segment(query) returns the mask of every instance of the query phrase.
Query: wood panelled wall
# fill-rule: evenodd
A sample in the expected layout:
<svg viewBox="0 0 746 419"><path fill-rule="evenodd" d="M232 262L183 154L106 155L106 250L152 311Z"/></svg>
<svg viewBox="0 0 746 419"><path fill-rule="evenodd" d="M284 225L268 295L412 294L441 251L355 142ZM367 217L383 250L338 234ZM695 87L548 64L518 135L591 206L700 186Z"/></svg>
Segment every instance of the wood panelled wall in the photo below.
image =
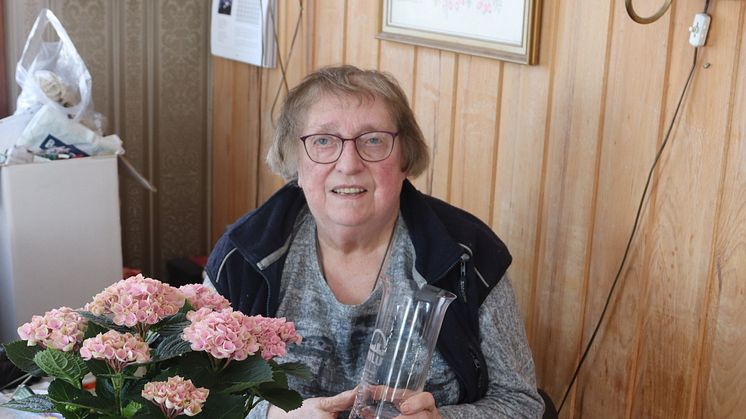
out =
<svg viewBox="0 0 746 419"><path fill-rule="evenodd" d="M380 4L376 1L340 0L280 1L279 42L282 57L287 58L297 18L302 9L301 28L291 57L285 64L290 87L309 71L324 65L347 63L393 72L407 92L432 150L431 170L414 181L420 189L469 210L493 227L515 255L510 272L535 358L539 383L559 403L600 312L623 254L647 174L666 131L691 65L694 49L686 42L693 15L703 10L705 0L677 0L663 18L650 25L637 25L625 14L624 1L570 0L542 2L540 64L528 66L377 40ZM659 165L621 281L595 345L561 416L565 418L735 418L746 409L746 261L746 14L745 0L712 0L709 11L713 18L707 45L701 49L692 84ZM283 183L263 163L279 104L272 105L282 80L280 69L264 70L214 57L213 240L242 213L258 205ZM659 5L638 1L641 16L650 13Z"/></svg>

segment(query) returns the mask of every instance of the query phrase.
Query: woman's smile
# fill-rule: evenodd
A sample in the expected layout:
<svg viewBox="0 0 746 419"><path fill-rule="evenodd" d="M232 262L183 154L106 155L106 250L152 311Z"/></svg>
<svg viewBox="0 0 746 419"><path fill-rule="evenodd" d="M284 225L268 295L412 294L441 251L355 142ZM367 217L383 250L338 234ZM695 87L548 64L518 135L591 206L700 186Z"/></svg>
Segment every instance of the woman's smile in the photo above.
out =
<svg viewBox="0 0 746 419"><path fill-rule="evenodd" d="M342 187L336 187L331 190L331 192L340 196L349 197L356 197L368 191L364 188L360 187L340 186Z"/></svg>

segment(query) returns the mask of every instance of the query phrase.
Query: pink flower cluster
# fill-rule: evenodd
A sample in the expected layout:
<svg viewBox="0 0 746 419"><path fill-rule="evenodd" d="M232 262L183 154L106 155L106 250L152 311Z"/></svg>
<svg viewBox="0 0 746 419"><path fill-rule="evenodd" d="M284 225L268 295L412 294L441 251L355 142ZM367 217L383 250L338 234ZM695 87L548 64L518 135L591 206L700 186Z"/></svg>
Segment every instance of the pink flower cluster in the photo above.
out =
<svg viewBox="0 0 746 419"><path fill-rule="evenodd" d="M252 333L256 326L255 319L227 308L220 311L213 311L209 308L202 308L196 311L187 312L187 319L191 321L190 325L185 328L181 337L190 343L192 350L206 352L216 359L225 359L241 361L260 350L256 336Z"/></svg>
<svg viewBox="0 0 746 419"><path fill-rule="evenodd" d="M74 350L82 340L87 326L87 321L81 316L69 307L63 307L46 312L44 316L34 315L31 322L24 324L17 329L19 336L23 339L28 341L28 346L33 346L38 344L43 347L61 350L65 352Z"/></svg>
<svg viewBox="0 0 746 419"><path fill-rule="evenodd" d="M271 318L260 316L253 317L256 321L257 327L255 331L261 350L262 359L269 360L275 357L285 356L286 352L286 343L300 344L302 339L297 333L293 322L287 322L285 318Z"/></svg>
<svg viewBox="0 0 746 419"><path fill-rule="evenodd" d="M113 284L94 297L93 302L87 304L85 309L97 315L113 314L112 319L115 324L131 327L139 324L147 326L154 324L166 317L177 313L184 303L185 298L179 290L152 278L146 278L139 274Z"/></svg>
<svg viewBox="0 0 746 419"><path fill-rule="evenodd" d="M131 364L138 364L147 362L151 359L149 351L149 346L144 342L140 336L127 333L121 333L111 330L103 334L99 333L97 336L84 340L80 352L81 357L85 360L96 359L103 360L117 373L121 372L125 367Z"/></svg>
<svg viewBox="0 0 746 419"><path fill-rule="evenodd" d="M219 311L230 307L230 302L224 297L209 287L199 284L189 284L180 287L179 289L193 308L196 310L206 307Z"/></svg>
<svg viewBox="0 0 746 419"><path fill-rule="evenodd" d="M185 328L182 337L191 344L191 348L196 351L205 351L213 357L218 359L243 360L261 350L261 356L266 360L286 355L286 344L291 343L300 344L302 337L298 335L292 322L288 322L283 318L270 318L259 316L250 317L230 309L224 309L220 311L212 311L208 308L204 308L187 313L187 319L191 321L191 325Z"/></svg>
<svg viewBox="0 0 746 419"><path fill-rule="evenodd" d="M205 402L209 394L209 390L204 388L198 388L194 386L191 380L185 380L179 376L169 377L167 381L152 382L146 383L141 393L142 397L153 402L160 407L165 416L169 418L183 414L190 416L194 416L200 413Z"/></svg>

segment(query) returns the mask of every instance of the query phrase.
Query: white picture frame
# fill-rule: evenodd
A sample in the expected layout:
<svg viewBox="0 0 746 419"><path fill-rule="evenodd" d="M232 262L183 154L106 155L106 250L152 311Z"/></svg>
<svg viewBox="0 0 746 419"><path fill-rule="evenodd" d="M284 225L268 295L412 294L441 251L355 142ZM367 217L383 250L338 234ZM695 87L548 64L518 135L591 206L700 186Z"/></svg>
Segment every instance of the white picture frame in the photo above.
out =
<svg viewBox="0 0 746 419"><path fill-rule="evenodd" d="M441 49L524 64L536 64L538 60L538 46L540 22L541 0L383 0L381 32L376 38L392 41Z"/></svg>

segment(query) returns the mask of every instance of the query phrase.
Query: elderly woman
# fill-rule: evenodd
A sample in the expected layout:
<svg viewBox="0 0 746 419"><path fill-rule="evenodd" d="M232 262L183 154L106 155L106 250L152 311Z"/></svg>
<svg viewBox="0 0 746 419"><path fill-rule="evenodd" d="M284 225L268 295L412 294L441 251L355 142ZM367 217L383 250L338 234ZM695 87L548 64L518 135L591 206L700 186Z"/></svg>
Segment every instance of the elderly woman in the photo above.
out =
<svg viewBox="0 0 746 419"><path fill-rule="evenodd" d="M352 407L355 387L361 375L382 292L380 277L409 278L420 286L427 283L450 291L459 296L447 310L424 392L410 397L400 405L402 418L540 418L544 405L536 389L533 362L510 283L504 275L512 259L504 244L484 223L466 212L417 191L407 179L421 174L428 165L428 149L405 95L391 75L348 66L317 70L287 94L267 161L273 170L290 181L264 204L241 218L227 230L212 252L206 271L207 279L240 312L289 318L304 338L302 344L290 347L286 360L300 361L312 368L313 381L291 380L290 385L304 397L303 407L288 413L267 404L251 412L253 417L333 418Z"/></svg>

